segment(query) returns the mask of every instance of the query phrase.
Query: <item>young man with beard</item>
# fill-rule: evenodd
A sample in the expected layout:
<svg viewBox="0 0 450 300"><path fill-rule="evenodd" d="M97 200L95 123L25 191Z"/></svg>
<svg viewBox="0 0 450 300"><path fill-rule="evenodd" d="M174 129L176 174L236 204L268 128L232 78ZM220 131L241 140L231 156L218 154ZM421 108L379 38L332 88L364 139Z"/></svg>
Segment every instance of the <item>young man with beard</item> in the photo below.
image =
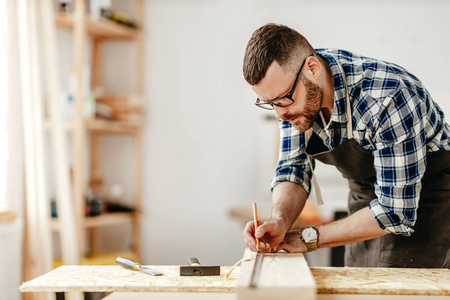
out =
<svg viewBox="0 0 450 300"><path fill-rule="evenodd" d="M449 267L450 241L450 130L443 113L419 80L403 68L394 64L335 49L313 49L306 39L296 31L282 25L267 24L254 32L247 46L243 66L244 77L257 96L256 106L273 110L279 122L281 136L279 162L272 184L272 217L261 222L256 232L252 222L248 223L244 231L245 244L253 251L266 252L308 252L319 248L346 245L345 265L365 267ZM350 191L348 202L350 215L346 218L314 227L304 228L300 231L288 231L302 210L309 194L313 168L310 158L334 165L348 179ZM260 239L259 249L256 249L255 237Z"/></svg>

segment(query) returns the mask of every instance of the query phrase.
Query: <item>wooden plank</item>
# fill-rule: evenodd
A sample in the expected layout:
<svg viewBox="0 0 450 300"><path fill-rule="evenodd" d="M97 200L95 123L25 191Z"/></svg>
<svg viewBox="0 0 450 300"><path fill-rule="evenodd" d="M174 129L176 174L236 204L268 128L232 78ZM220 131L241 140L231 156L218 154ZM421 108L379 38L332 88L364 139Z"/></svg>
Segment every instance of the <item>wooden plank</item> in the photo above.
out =
<svg viewBox="0 0 450 300"><path fill-rule="evenodd" d="M92 42L92 60L91 75L92 73L91 80L91 90L94 91L99 87L101 86L101 39L97 38L94 38Z"/></svg>
<svg viewBox="0 0 450 300"><path fill-rule="evenodd" d="M35 277L50 271L51 239L48 220L49 214L46 215L47 201L43 170L43 134L41 92L38 61L37 36L37 18L36 3L25 0L21 0L18 4L19 34L21 78L21 82L23 117L24 152L25 156L25 186L26 190L25 197L25 244L28 248L24 250L24 260L27 264L24 268L24 280ZM51 295L47 293L32 294L25 299L39 300L50 299Z"/></svg>
<svg viewBox="0 0 450 300"><path fill-rule="evenodd" d="M45 162L43 128L42 90L39 70L40 66L39 61L38 41L40 37L38 33L39 24L38 9L40 1L21 0L18 4L19 34L22 89L22 105L24 113L23 118L26 188L26 195L25 244L28 248L24 250L24 260L27 264L23 275L34 277L50 270L52 253L49 219L50 213L46 187ZM28 299L51 299L52 295L48 293L39 293L25 298Z"/></svg>
<svg viewBox="0 0 450 300"><path fill-rule="evenodd" d="M142 237L141 234L141 213L142 191L143 162L143 136L142 129L139 129L135 134L133 144L134 160L133 177L134 181L133 192L133 201L135 212L134 210L133 223L133 242L132 240L133 250L139 259L141 258Z"/></svg>
<svg viewBox="0 0 450 300"><path fill-rule="evenodd" d="M117 266L63 266L23 284L19 289L24 292L53 291L75 291L98 292L107 291L130 292L235 292L240 271L240 267L236 268L229 279L225 280L225 273L232 267L221 267L221 276L201 277L179 277L179 266L148 266L166 273L164 275L155 277L143 273L126 270ZM318 294L327 294L332 293L346 295L360 295L364 294L383 295L419 295L450 296L450 269L381 268L329 268L310 268L316 282Z"/></svg>
<svg viewBox="0 0 450 300"><path fill-rule="evenodd" d="M29 8L31 12L30 18L31 26L31 62L32 66L31 71L33 94L32 104L33 114L33 133L34 137L35 167L36 175L35 173L37 200L37 209L36 213L38 220L39 240L40 258L43 272L47 272L51 270L53 253L52 244L52 240L49 215L51 215L50 203L47 188L46 152L44 144L44 104L42 96L42 87L40 67L40 46L42 43L42 36L38 31L42 22L42 26L45 21L37 15L41 6L41 2L46 0L40 1L29 1ZM47 295L48 299L52 296Z"/></svg>
<svg viewBox="0 0 450 300"><path fill-rule="evenodd" d="M141 215L143 164L143 135L142 128L139 128L134 135L133 149L134 155L134 173L133 200L135 211L133 222L133 242L132 240L133 249L139 258L142 256ZM135 45L136 54L135 61L135 93L140 96L137 98L142 102L143 100L143 79L144 57L144 43L143 39L144 17L144 4L143 0L137 0L135 3L136 20L140 27L136 34ZM144 107L143 103L140 102L140 107Z"/></svg>
<svg viewBox="0 0 450 300"><path fill-rule="evenodd" d="M136 56L135 67L136 65L135 86L135 92L142 97L143 93L143 79L144 57L144 43L143 39L144 17L144 5L143 0L136 0L136 20L141 29L136 32L136 43L135 41Z"/></svg>
<svg viewBox="0 0 450 300"><path fill-rule="evenodd" d="M58 215L65 221L59 227L61 232L60 239L61 253L64 264L79 264L79 258L77 250L78 246L76 235L74 207L71 193L69 172L65 135L61 112L61 105L59 89L60 84L59 79L57 63L56 36L56 29L50 20L53 20L54 8L51 0L45 0L41 5L41 10L43 23L43 50L45 66L47 89L47 103L51 133L51 142L55 184L58 210Z"/></svg>
<svg viewBox="0 0 450 300"><path fill-rule="evenodd" d="M242 263L237 287L238 299L244 299L248 300L255 299L261 300L266 299L299 299L308 300L316 299L316 287L314 279L302 253L284 253L267 253L262 256L262 263L259 272L259 277L256 281L256 286L251 286L253 270L255 263L255 259L244 261ZM248 250L244 257L248 256Z"/></svg>
<svg viewBox="0 0 450 300"><path fill-rule="evenodd" d="M78 250L81 243L81 238L77 241L76 228L76 219L73 212L77 208L72 206L73 202L71 198L69 172L66 155L65 142L65 136L62 124L60 93L59 92L59 77L56 63L57 59L56 42L56 29L52 21L54 18L54 12L53 1L49 0L43 0L41 4L42 22L43 26L44 54L46 69L49 114L52 126L52 142L56 183L57 200L59 209L58 214L64 221L61 231L61 253L64 262L75 264L79 263L79 257ZM70 300L79 300L83 298L81 293L66 293L65 299Z"/></svg>
<svg viewBox="0 0 450 300"><path fill-rule="evenodd" d="M83 93L83 70L85 55L86 38L85 17L86 5L85 0L76 0L74 3L75 7L74 20L74 34L75 56L76 85L75 98L74 136L73 193L75 208L77 232L77 236L79 248L79 257L83 257L84 234L83 225L85 209L84 192L85 188L84 175L84 162L85 156L84 151L85 141L85 136L83 112L83 99L85 95Z"/></svg>
<svg viewBox="0 0 450 300"><path fill-rule="evenodd" d="M100 135L96 132L92 132L90 135L90 171L91 177L89 186L95 191L102 187L103 184L101 175L100 160Z"/></svg>
<svg viewBox="0 0 450 300"><path fill-rule="evenodd" d="M26 217L25 221L27 246L36 248L36 251L25 251L26 256L24 260L28 262L27 268L24 273L29 274L30 278L25 278L25 280L41 275L40 262L39 247L37 247L39 238L39 233L38 222L36 214L37 208L37 197L35 175L36 175L34 153L33 117L32 103L33 95L31 76L30 26L29 24L30 14L28 1L24 0L18 1L18 24L19 50L21 77L22 106L23 114L22 120L23 124L24 155L25 183L25 195Z"/></svg>

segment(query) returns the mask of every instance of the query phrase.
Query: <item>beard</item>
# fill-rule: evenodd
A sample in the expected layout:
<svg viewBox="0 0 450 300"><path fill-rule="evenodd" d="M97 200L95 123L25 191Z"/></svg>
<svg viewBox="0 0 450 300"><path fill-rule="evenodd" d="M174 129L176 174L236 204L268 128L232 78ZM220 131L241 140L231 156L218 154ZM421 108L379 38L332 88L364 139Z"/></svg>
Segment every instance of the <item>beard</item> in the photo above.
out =
<svg viewBox="0 0 450 300"><path fill-rule="evenodd" d="M323 98L323 90L318 86L302 75L301 80L305 87L306 91L306 101L305 106L302 112L293 112L285 115L282 119L291 123L295 128L301 132L304 132L311 128L313 124L318 116L322 106ZM292 122L290 121L296 118L299 118Z"/></svg>

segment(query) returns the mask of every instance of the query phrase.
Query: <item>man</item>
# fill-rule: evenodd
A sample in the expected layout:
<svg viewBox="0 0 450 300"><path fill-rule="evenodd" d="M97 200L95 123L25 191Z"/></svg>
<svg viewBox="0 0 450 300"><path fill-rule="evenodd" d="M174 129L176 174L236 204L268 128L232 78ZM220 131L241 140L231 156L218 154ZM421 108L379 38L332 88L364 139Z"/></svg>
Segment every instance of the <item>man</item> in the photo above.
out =
<svg viewBox="0 0 450 300"><path fill-rule="evenodd" d="M267 24L254 32L247 46L243 66L244 77L257 96L256 105L266 109L273 109L279 119L281 137L278 167L272 182L272 217L261 222L256 232L252 222L248 223L244 231L245 244L253 251L266 252L272 251L305 252L319 248L346 245L346 266L375 267L449 267L450 242L450 127L445 121L443 113L419 80L403 68L394 64L335 49L313 49L306 39L293 29L278 24ZM309 158L335 165L349 183L349 217L337 221L296 231L288 231L302 210L309 193L312 168ZM260 239L259 250L256 249L255 237Z"/></svg>

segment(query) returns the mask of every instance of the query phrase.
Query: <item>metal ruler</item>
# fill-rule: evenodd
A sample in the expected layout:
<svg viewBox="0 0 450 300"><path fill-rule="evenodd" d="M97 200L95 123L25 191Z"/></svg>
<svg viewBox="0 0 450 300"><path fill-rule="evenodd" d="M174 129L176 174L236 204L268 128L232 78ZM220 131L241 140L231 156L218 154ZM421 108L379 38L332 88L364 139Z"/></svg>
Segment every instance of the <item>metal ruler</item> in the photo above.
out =
<svg viewBox="0 0 450 300"><path fill-rule="evenodd" d="M250 282L250 287L252 288L256 288L260 276L263 258L263 254L258 253L256 256L253 267Z"/></svg>

